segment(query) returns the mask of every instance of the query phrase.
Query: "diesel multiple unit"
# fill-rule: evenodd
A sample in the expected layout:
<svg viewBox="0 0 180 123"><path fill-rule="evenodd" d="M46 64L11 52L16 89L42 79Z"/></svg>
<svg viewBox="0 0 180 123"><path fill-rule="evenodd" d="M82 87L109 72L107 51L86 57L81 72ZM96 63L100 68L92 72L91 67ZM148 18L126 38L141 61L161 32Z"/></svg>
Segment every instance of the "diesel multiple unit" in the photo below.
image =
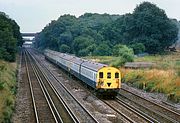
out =
<svg viewBox="0 0 180 123"><path fill-rule="evenodd" d="M92 87L94 89L99 92L105 93L106 92L109 94L116 95L117 91L121 88L121 73L119 69L112 67L110 67L104 64L98 63L91 61L79 58L78 57L67 54L54 51L48 49L44 51L45 57L45 58L49 60L60 67L76 77L81 80L82 80L83 83L88 85Z"/></svg>

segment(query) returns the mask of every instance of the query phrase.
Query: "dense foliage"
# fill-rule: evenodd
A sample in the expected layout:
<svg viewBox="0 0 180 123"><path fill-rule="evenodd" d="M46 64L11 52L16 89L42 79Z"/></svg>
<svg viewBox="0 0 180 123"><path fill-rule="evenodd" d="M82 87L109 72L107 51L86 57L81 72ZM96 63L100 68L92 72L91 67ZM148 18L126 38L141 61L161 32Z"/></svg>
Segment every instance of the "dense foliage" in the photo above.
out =
<svg viewBox="0 0 180 123"><path fill-rule="evenodd" d="M116 55L113 50L115 46L119 47L119 44L126 45L132 48L136 54L144 52L153 53L159 53L164 51L167 47L172 45L177 39L178 29L173 21L167 17L164 10L160 9L155 5L149 2L143 2L135 8L132 14L127 14L120 16L121 15L98 14L85 13L85 14L77 18L71 15L64 15L58 18L58 20L54 21L49 24L37 35L36 40L35 46L40 49L50 48L51 49L63 52L73 53L79 56L96 55Z"/></svg>
<svg viewBox="0 0 180 123"><path fill-rule="evenodd" d="M0 59L3 59L9 61L14 61L15 59L15 55L17 51L17 46L21 46L23 42L22 43L22 39L19 29L20 31L20 29L16 22L8 17L5 13L1 12L0 13Z"/></svg>

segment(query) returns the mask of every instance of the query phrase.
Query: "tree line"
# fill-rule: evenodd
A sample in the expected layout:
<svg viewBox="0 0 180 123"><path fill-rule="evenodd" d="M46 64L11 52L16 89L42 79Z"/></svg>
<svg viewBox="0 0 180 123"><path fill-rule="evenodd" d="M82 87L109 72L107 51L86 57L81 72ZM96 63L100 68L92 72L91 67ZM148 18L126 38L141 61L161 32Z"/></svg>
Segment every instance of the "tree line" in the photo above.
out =
<svg viewBox="0 0 180 123"><path fill-rule="evenodd" d="M15 61L17 49L17 47L22 45L23 43L20 31L20 28L16 22L10 18L3 12L0 12L0 59L1 59L12 62Z"/></svg>
<svg viewBox="0 0 180 123"><path fill-rule="evenodd" d="M147 52L152 54L164 52L165 49L173 44L177 39L178 29L174 20L168 18L164 10L149 2L143 2L137 6L132 13L128 13L124 15L114 15L104 14L90 13L86 13L77 18L77 17L70 15L65 15L61 16L56 20L51 21L36 37L35 47L41 49L47 48L61 52L72 53L78 56L97 55L110 55L119 56L123 54L119 53L117 48L129 48L130 53L132 51L136 54L144 52Z"/></svg>

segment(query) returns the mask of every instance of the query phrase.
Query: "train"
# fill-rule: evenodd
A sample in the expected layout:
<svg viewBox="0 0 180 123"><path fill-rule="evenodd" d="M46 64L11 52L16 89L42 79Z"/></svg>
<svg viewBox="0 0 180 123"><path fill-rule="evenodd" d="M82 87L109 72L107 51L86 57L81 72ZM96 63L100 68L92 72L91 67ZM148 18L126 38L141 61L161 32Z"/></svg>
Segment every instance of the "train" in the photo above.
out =
<svg viewBox="0 0 180 123"><path fill-rule="evenodd" d="M83 84L90 86L94 90L99 94L108 95L112 95L110 96L114 97L118 94L117 93L121 87L121 74L120 70L114 67L109 66L105 64L99 63L93 61L80 58L69 54L63 53L62 53L48 49L47 48L44 52L45 58L59 67L63 69L72 75L76 77L83 82Z"/></svg>

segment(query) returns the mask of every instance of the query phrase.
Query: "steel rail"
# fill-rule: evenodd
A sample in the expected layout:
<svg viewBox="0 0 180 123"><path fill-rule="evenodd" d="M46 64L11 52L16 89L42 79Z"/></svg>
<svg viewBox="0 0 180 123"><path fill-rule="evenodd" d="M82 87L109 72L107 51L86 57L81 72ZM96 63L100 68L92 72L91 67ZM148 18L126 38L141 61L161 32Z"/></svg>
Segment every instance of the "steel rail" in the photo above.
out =
<svg viewBox="0 0 180 123"><path fill-rule="evenodd" d="M102 100L103 102L114 110L119 114L122 116L131 123L137 123L131 119L131 118L127 116L123 113L118 110L106 101Z"/></svg>
<svg viewBox="0 0 180 123"><path fill-rule="evenodd" d="M47 95L46 95L44 90L41 84L37 74L34 69L32 63L30 62L30 64L36 77L36 79L37 79L40 86L40 88L43 94L46 101L51 112L56 123L58 123L58 120L56 118L52 108L48 99ZM31 84L32 92L33 92L32 82ZM38 111L36 107L37 116L38 115ZM27 56L29 60L30 61L30 58L28 56L27 54ZM38 122L40 122L40 120L38 117ZM34 100L35 102L35 97ZM25 50L25 52L26 52L26 51Z"/></svg>
<svg viewBox="0 0 180 123"><path fill-rule="evenodd" d="M53 78L61 85L72 98L79 104L82 108L94 121L94 122L99 123L91 113L78 101L71 93L58 79L57 78L44 64L39 64L48 71L50 75L52 75ZM38 61L37 63L39 63Z"/></svg>
<svg viewBox="0 0 180 123"><path fill-rule="evenodd" d="M75 123L80 122L76 116L74 115L72 111L65 102L62 97L58 94L57 90L51 83L49 79L45 73L39 65L40 65L30 53L29 54L33 59L35 62L37 70L38 68L39 70L43 75L51 88L61 103L62 103L66 110L69 114ZM42 83L44 87L46 86ZM62 120L61 122L63 122Z"/></svg>
<svg viewBox="0 0 180 123"><path fill-rule="evenodd" d="M146 100L146 101L151 103L166 110L176 115L178 116L176 117L180 117L180 113L174 111L166 107L152 101L142 97L141 96L130 91L123 88L121 89L132 94L144 100Z"/></svg>
<svg viewBox="0 0 180 123"><path fill-rule="evenodd" d="M158 123L158 121L157 120L153 118L141 111L129 104L117 97L116 98L117 102L125 107L131 111L135 113L145 120L150 123Z"/></svg>
<svg viewBox="0 0 180 123"><path fill-rule="evenodd" d="M32 87L31 78L30 79L29 69L27 64L27 60L26 55L25 57L24 55L25 60L26 68L28 79L28 80L30 87L31 96L34 110L36 122L39 123L39 120L37 110L35 101L34 94ZM24 54L25 55L25 51Z"/></svg>
<svg viewBox="0 0 180 123"><path fill-rule="evenodd" d="M54 104L50 96L50 95L47 90L44 84L43 83L41 78L38 72L36 67L32 64L32 66L35 72L36 72L36 76L38 77L40 83L39 83L41 87L43 92L44 92L45 95L49 105L50 105L51 111L52 112L53 112L54 119L55 119L57 123L59 122L63 123L63 122Z"/></svg>
<svg viewBox="0 0 180 123"><path fill-rule="evenodd" d="M148 111L152 112L153 114L157 114L156 117L157 115L164 119L166 119L166 122L168 119L168 122L179 123L179 122L174 119L171 119L173 118L166 116L168 115L163 114L160 112L155 111L149 108L150 107L145 107L144 105L140 104L137 102L133 100L128 97L125 96L120 93L118 95L121 97L122 96L127 99L135 103L136 104L137 104L142 107ZM135 94L131 92L131 94L135 95L137 94ZM143 100L145 99L141 97ZM127 92L128 92L128 91L127 90Z"/></svg>

